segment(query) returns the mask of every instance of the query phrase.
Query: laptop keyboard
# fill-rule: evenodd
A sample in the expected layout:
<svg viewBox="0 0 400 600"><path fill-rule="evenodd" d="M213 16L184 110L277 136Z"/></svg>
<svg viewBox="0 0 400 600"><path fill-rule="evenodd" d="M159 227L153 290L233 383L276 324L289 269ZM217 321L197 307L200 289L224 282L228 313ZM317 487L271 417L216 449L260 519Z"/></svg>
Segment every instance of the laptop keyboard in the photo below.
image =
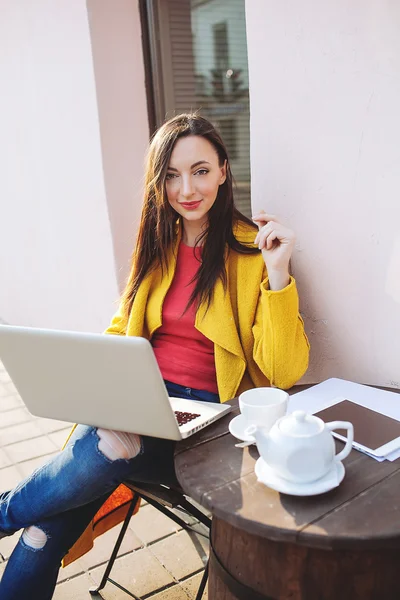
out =
<svg viewBox="0 0 400 600"><path fill-rule="evenodd" d="M179 426L181 426L201 416L200 414L193 413L181 411L174 411L175 415L176 418Z"/></svg>

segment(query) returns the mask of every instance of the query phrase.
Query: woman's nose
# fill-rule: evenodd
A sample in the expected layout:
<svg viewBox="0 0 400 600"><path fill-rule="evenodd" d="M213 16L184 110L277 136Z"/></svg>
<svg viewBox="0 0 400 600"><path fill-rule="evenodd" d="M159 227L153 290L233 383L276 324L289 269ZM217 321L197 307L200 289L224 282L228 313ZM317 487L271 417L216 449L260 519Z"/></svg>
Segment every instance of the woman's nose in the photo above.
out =
<svg viewBox="0 0 400 600"><path fill-rule="evenodd" d="M194 192L194 188L193 183L191 177L182 177L181 193L183 197L188 198L192 196Z"/></svg>

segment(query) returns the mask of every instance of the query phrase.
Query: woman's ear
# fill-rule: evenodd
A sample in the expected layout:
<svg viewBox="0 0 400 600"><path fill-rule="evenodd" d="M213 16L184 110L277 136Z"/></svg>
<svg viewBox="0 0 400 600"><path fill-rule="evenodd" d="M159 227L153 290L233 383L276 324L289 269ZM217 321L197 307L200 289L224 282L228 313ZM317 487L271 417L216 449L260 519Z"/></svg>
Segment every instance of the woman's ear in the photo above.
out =
<svg viewBox="0 0 400 600"><path fill-rule="evenodd" d="M220 167L221 171L221 176L220 180L219 185L221 185L226 181L227 165L227 160L225 160L223 165L224 166Z"/></svg>

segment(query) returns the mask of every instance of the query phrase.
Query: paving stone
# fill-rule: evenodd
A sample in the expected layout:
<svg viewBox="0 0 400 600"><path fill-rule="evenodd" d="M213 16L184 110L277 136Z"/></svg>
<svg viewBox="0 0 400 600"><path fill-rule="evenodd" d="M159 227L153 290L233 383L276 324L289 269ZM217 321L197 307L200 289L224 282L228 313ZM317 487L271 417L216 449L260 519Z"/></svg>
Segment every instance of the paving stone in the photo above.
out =
<svg viewBox="0 0 400 600"><path fill-rule="evenodd" d="M112 579L138 596L142 596L161 589L165 586L170 584L175 583L171 576L160 564L157 560L150 552L148 548L144 548L140 550L117 559L114 565L112 573ZM101 594L105 600L120 600L121 591L114 585L108 583L102 591ZM89 572L90 576L98 583L101 579L104 569L102 566Z"/></svg>
<svg viewBox="0 0 400 600"><path fill-rule="evenodd" d="M105 564L109 559L122 526L122 524L113 528L104 534L98 537L95 541L93 549L79 559L85 570L92 569L99 565L103 565L103 572L105 568ZM128 528L126 532L122 543L117 556L120 556L129 553L142 547L141 540ZM132 560L137 560L137 556L132 554Z"/></svg>
<svg viewBox="0 0 400 600"><path fill-rule="evenodd" d="M5 368L5 373L3 382L2 383L7 389L11 389L16 393L18 393L13 383L11 378L6 369Z"/></svg>
<svg viewBox="0 0 400 600"><path fill-rule="evenodd" d="M5 446L9 444L19 442L25 440L31 439L42 436L44 434L36 422L31 420L26 422L11 426L0 429L0 446ZM1 414L0 419L1 421Z"/></svg>
<svg viewBox="0 0 400 600"><path fill-rule="evenodd" d="M203 575L203 571L181 582L180 585L185 591L188 595L191 600L196 598L196 597L200 584ZM208 588L207 584L202 597L202 600L208 600Z"/></svg>
<svg viewBox="0 0 400 600"><path fill-rule="evenodd" d="M147 504L146 506L141 506L137 514L130 520L130 527L133 531L144 544L148 544L179 531L182 528L151 505Z"/></svg>
<svg viewBox="0 0 400 600"><path fill-rule="evenodd" d="M195 543L193 543L187 532L182 531L177 534L160 541L155 544L150 546L149 549L157 558L160 562L175 579L179 580L190 575L204 567L207 561L208 556L208 540L199 536L194 536Z"/></svg>
<svg viewBox="0 0 400 600"><path fill-rule="evenodd" d="M59 574L57 580L58 583L62 582L86 571L80 559L79 559L64 568L60 568Z"/></svg>
<svg viewBox="0 0 400 600"><path fill-rule="evenodd" d="M18 468L24 478L30 475L34 470L42 465L53 456L57 455L58 451L44 456L25 461L18 464Z"/></svg>
<svg viewBox="0 0 400 600"><path fill-rule="evenodd" d="M89 588L93 587L94 583L88 574L85 573L64 582L58 584L54 593L53 600L90 600L92 597L89 592ZM121 592L121 594L118 598L118 600L127 600L127 596Z"/></svg>
<svg viewBox="0 0 400 600"><path fill-rule="evenodd" d="M14 385L11 380L10 378L8 381L4 382L1 384L3 391L2 397L12 396L16 397L20 397Z"/></svg>
<svg viewBox="0 0 400 600"><path fill-rule="evenodd" d="M49 433L68 428L72 427L73 423L67 423L66 421L62 421L51 419L43 418L39 418L35 420L43 433Z"/></svg>
<svg viewBox="0 0 400 600"><path fill-rule="evenodd" d="M31 420L33 418L29 412L25 407L20 407L22 408L15 409L1 413L0 416L0 429L6 427L19 423L23 423Z"/></svg>
<svg viewBox="0 0 400 600"><path fill-rule="evenodd" d="M48 436L55 445L59 450L63 447L66 440L69 434L71 428L69 427L55 432L48 433Z"/></svg>
<svg viewBox="0 0 400 600"><path fill-rule="evenodd" d="M14 487L19 483L21 479L21 475L16 466L12 465L5 468L0 469L0 492L8 491Z"/></svg>
<svg viewBox="0 0 400 600"><path fill-rule="evenodd" d="M4 366L1 362L0 365L0 385L4 383L6 383L10 381L10 379L9 375ZM0 322L1 324L1 320Z"/></svg>
<svg viewBox="0 0 400 600"><path fill-rule="evenodd" d="M25 440L17 443L8 445L6 450L8 455L14 463L17 463L48 454L58 449L55 443L50 440L47 436L41 436L41 437L29 440Z"/></svg>
<svg viewBox="0 0 400 600"><path fill-rule="evenodd" d="M16 390L16 389L10 376L10 375L5 367L4 368L5 374L4 378L5 380L1 383L4 385L10 389L10 388L14 389L16 393L18 393Z"/></svg>
<svg viewBox="0 0 400 600"><path fill-rule="evenodd" d="M178 585L173 586L153 595L146 597L150 600L189 600L191 597L187 595L184 589Z"/></svg>
<svg viewBox="0 0 400 600"><path fill-rule="evenodd" d="M0 412L1 412L13 409L20 407L24 405L20 397L16 395L10 395L8 396L0 397Z"/></svg>
<svg viewBox="0 0 400 600"><path fill-rule="evenodd" d="M0 449L0 474L2 469L12 464L12 462L10 459L10 458L6 452L1 448Z"/></svg>

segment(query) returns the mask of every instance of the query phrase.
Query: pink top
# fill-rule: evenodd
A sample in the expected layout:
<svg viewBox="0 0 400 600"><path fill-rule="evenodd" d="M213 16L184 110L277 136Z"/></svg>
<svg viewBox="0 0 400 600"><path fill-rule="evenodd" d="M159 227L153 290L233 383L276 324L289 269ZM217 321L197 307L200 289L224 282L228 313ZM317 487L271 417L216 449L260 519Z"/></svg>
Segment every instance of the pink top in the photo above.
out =
<svg viewBox="0 0 400 600"><path fill-rule="evenodd" d="M171 286L164 301L162 311L162 325L154 334L151 341L162 375L164 379L183 386L218 393L214 355L214 344L194 327L196 310L193 304L183 316L183 313L195 285L191 281L195 275L200 265L201 248L188 247L181 242L179 246L175 275Z"/></svg>

